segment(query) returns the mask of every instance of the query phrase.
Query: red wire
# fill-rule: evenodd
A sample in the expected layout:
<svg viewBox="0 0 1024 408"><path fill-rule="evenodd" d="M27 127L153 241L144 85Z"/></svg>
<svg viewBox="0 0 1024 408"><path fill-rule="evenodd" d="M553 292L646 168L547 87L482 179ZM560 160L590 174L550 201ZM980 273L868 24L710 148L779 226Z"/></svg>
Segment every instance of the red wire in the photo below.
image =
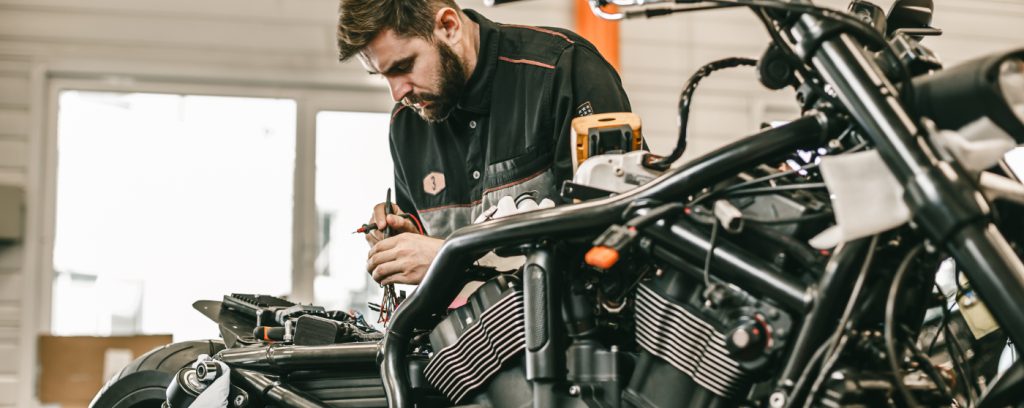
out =
<svg viewBox="0 0 1024 408"><path fill-rule="evenodd" d="M421 235L425 235L425 232L422 226L422 225L418 219L414 214L410 213L409 214L410 217L414 222Z"/></svg>

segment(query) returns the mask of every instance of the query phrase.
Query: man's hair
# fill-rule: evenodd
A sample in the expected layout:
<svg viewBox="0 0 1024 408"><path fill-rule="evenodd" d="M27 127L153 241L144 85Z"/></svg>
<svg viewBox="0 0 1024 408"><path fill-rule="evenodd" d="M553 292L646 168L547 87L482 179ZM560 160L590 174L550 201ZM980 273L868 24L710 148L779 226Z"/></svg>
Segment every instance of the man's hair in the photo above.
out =
<svg viewBox="0 0 1024 408"><path fill-rule="evenodd" d="M454 0L340 0L339 18L337 34L340 61L344 61L359 53L381 32L392 28L399 37L412 37L431 38L435 24L434 17L437 11L444 7L450 7L456 10L460 10Z"/></svg>

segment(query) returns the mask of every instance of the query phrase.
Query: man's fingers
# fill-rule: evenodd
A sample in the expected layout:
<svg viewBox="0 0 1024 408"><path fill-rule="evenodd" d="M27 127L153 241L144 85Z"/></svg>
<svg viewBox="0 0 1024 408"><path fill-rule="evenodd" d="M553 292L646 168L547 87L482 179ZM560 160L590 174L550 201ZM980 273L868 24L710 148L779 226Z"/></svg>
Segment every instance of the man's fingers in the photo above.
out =
<svg viewBox="0 0 1024 408"><path fill-rule="evenodd" d="M393 231L402 232L419 232L418 230L411 220L398 215L387 215L387 222L391 227Z"/></svg>
<svg viewBox="0 0 1024 408"><path fill-rule="evenodd" d="M380 285L399 284L415 284L415 282L411 282L412 278L400 273L396 273L391 275L384 278L384 280L379 282Z"/></svg>
<svg viewBox="0 0 1024 408"><path fill-rule="evenodd" d="M386 226L386 218L385 207L384 203L379 203L374 207L372 216L371 223L376 224L378 230L383 230Z"/></svg>
<svg viewBox="0 0 1024 408"><path fill-rule="evenodd" d="M382 234L375 230L365 234L365 238L371 248L376 244L382 239Z"/></svg>
<svg viewBox="0 0 1024 408"><path fill-rule="evenodd" d="M399 260L393 261L381 264L374 268L371 274L372 278L377 282L385 285L384 280L392 276L401 276L400 272L404 271L404 262Z"/></svg>
<svg viewBox="0 0 1024 408"><path fill-rule="evenodd" d="M396 248L392 248L387 250L371 251L367 260L367 271L372 272L374 269L382 264L396 260L399 255L399 250Z"/></svg>
<svg viewBox="0 0 1024 408"><path fill-rule="evenodd" d="M370 250L368 254L368 258L372 256L376 253L386 251L395 247L405 237L397 236L385 238L380 239Z"/></svg>

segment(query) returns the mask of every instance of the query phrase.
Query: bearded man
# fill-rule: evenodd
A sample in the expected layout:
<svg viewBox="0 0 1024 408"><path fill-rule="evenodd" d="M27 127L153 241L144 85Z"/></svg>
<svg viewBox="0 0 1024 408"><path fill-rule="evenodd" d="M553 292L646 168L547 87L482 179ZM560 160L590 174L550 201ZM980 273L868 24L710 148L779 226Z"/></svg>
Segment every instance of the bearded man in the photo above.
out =
<svg viewBox="0 0 1024 408"><path fill-rule="evenodd" d="M395 102L390 128L390 146L395 172L396 201L393 212L409 216L385 215L383 203L376 206L370 220L380 231L389 226L393 235L386 239L377 231L366 236L371 247L366 267L378 283L419 284L446 236L472 221L502 198L533 191L538 202L547 197L557 202L561 182L573 178L571 121L576 117L605 112L629 112L630 106L616 71L589 42L569 30L494 23L470 9L463 10L452 0L341 0L337 38L342 62L356 55L371 74L385 77Z"/></svg>

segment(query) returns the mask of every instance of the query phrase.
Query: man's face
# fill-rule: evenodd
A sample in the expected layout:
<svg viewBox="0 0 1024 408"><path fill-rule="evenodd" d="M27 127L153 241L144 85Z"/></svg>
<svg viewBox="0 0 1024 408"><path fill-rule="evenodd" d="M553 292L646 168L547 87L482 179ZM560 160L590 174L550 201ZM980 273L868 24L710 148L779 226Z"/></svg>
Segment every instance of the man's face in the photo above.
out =
<svg viewBox="0 0 1024 408"><path fill-rule="evenodd" d="M366 47L361 58L371 74L382 74L387 80L394 100L412 108L427 122L439 122L445 120L454 108L462 92L466 82L466 75L461 60L449 46L441 41L430 41L416 37L409 38L399 37L392 29L383 31Z"/></svg>

